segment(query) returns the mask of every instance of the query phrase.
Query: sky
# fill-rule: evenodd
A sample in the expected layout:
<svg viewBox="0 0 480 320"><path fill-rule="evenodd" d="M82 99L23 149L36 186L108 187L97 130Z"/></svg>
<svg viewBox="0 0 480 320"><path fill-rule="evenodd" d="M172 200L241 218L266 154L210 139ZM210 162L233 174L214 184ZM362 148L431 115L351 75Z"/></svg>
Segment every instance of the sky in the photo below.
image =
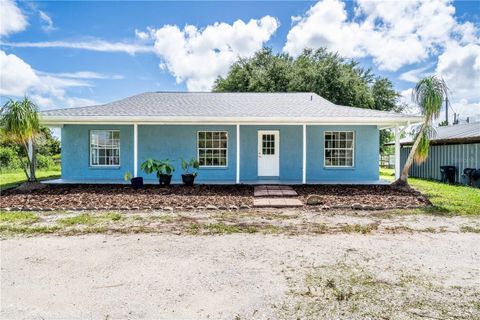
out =
<svg viewBox="0 0 480 320"><path fill-rule="evenodd" d="M349 59L355 59L378 75L388 77L402 96L402 101L411 104L411 89L420 78L434 73L443 77L450 89L451 97L450 122L455 111L463 120L467 117L480 121L480 1L369 1L361 0L344 2L339 0L301 1L251 1L139 2L55 1L17 2L10 0L0 0L0 98L2 103L8 99L28 96L42 109L73 107L105 103L148 91L209 91L216 77L227 75L229 66L239 57L249 57L264 46L296 56L306 47L313 48L325 47ZM413 105L408 112L418 112Z"/></svg>

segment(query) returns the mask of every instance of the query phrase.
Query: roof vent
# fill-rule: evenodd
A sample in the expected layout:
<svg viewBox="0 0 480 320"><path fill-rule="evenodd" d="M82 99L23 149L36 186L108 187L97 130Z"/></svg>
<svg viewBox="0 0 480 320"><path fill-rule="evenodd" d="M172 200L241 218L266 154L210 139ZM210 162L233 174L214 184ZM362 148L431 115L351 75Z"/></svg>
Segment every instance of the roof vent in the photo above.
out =
<svg viewBox="0 0 480 320"><path fill-rule="evenodd" d="M310 101L313 101L313 95L310 96Z"/></svg>

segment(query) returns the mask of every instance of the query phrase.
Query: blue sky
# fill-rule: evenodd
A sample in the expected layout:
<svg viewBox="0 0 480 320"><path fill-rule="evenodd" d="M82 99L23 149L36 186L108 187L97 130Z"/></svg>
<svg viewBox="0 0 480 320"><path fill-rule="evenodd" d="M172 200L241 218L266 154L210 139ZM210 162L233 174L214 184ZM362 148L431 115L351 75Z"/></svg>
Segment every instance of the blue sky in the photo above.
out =
<svg viewBox="0 0 480 320"><path fill-rule="evenodd" d="M419 77L431 73L441 74L452 89L452 107L463 116L480 117L480 3L475 1L383 2L325 0L319 1L205 2L16 2L1 0L1 92L2 102L11 97L29 95L43 108L71 107L108 102L145 91L204 91L209 89L214 78L227 72L229 64L238 56L249 56L263 46L270 46L277 52L284 51L296 56L303 47L326 47L373 69L374 73L390 78L408 102L409 91Z"/></svg>

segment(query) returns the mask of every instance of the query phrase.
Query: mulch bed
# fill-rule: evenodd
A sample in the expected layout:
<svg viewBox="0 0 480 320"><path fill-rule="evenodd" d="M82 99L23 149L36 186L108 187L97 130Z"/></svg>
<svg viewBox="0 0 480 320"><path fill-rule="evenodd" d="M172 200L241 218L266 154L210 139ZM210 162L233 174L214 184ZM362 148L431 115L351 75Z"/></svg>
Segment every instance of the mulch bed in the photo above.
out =
<svg viewBox="0 0 480 320"><path fill-rule="evenodd" d="M162 187L153 185L146 185L143 189L135 190L126 185L47 185L42 189L30 191L12 190L2 191L0 198L0 208L15 210L91 210L130 209L173 209L177 208L188 209L231 209L250 208L253 204L253 186L243 185L197 185L193 187L179 186ZM314 207L320 207L324 209L335 208L348 208L368 210L421 207L430 204L429 200L421 194L413 190L398 190L389 186L337 185L310 185L306 186L292 186L298 194L298 198L305 204L309 195L319 195L319 202Z"/></svg>
<svg viewBox="0 0 480 320"><path fill-rule="evenodd" d="M160 209L181 207L186 208L214 206L218 208L224 208L248 206L253 205L253 187L249 186L205 185L197 185L192 187L178 186L163 187L151 185L147 185L142 189L134 190L131 186L119 185L49 185L42 189L26 192L15 190L8 190L1 193L0 200L0 208L40 210L51 209L57 210L66 209L74 210L83 209L89 210L94 209Z"/></svg>
<svg viewBox="0 0 480 320"><path fill-rule="evenodd" d="M427 198L419 192L412 189L408 190L402 190L386 185L309 185L303 186L293 186L294 190L298 193L300 199L305 203L310 195L319 195L320 201L318 205L324 206L342 208L364 209L368 210L377 209L406 208L422 207L431 204Z"/></svg>

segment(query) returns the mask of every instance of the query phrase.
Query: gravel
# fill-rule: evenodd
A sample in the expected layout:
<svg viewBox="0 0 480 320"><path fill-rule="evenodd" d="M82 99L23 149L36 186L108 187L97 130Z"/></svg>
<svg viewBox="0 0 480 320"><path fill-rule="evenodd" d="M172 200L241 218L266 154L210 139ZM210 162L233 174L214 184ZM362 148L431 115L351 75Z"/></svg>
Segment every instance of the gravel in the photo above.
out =
<svg viewBox="0 0 480 320"><path fill-rule="evenodd" d="M435 234L415 233L411 234L377 234L373 235L345 234L302 236L239 234L216 236L178 236L166 234L110 235L92 235L68 237L46 236L31 238L14 238L1 241L1 294L0 319L32 318L37 319L108 319L112 318L173 319L292 319L298 316L303 319L335 318L340 319L365 319L379 314L392 319L429 318L479 319L478 299L480 295L480 235L472 233L449 233ZM363 297L354 292L352 298L339 301L335 285L344 285L351 275L337 270L354 270L376 276L365 285L370 290L377 288L394 288L385 297L381 292ZM376 299L361 308L354 308L359 299ZM329 289L318 289L312 281L324 281L324 275ZM337 299L330 299L329 290L337 294ZM386 306L394 302L395 310L391 311ZM326 306L322 311L314 308L319 305ZM427 301L426 305L409 303ZM356 290L357 285L346 283Z"/></svg>

